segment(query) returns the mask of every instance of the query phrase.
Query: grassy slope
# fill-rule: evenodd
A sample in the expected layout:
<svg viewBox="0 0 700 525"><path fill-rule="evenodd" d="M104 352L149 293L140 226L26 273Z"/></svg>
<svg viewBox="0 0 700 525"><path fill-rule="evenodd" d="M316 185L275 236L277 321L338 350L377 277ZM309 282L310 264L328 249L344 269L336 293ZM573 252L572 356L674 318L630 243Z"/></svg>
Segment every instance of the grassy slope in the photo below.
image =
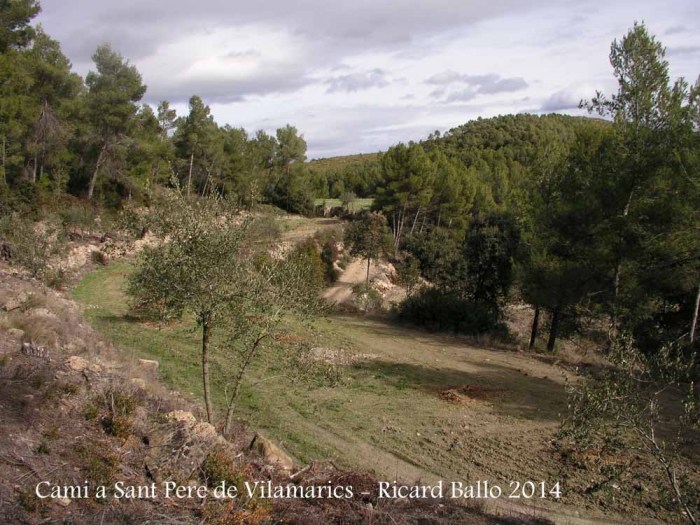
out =
<svg viewBox="0 0 700 525"><path fill-rule="evenodd" d="M259 380L282 372L273 365L253 370L242 397L238 415L277 439L302 462L328 458L343 466L364 469L389 479L419 480L466 480L487 479L507 485L510 480L543 480L553 483L559 479L559 466L547 449L558 423L558 414L565 409L564 381L562 369L518 354L466 346L462 340L405 330L365 319L333 318L315 320L316 344L374 355L374 359L346 367L341 385L332 388L280 378L249 386ZM201 397L198 339L193 323L160 329L128 319L123 286L131 266L120 262L90 274L75 288L74 297L86 307L86 316L96 328L120 346L131 349L139 357L159 360L162 378L179 391ZM485 391L462 404L447 403L437 395L446 387L475 384ZM225 371L228 361L220 356L214 367ZM220 387L214 400L221 406Z"/></svg>

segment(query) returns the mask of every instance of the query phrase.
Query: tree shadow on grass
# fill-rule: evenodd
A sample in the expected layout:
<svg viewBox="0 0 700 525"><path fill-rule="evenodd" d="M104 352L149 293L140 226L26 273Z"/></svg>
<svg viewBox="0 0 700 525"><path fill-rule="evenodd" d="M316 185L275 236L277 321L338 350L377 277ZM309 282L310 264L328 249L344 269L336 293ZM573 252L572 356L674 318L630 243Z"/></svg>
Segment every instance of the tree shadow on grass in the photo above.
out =
<svg viewBox="0 0 700 525"><path fill-rule="evenodd" d="M452 369L417 364L399 363L380 360L372 360L355 364L353 368L358 372L370 375L400 390L411 389L436 398L447 404L451 398L445 395L445 391L452 389L464 395L463 401L474 401L489 404L495 413L521 419L548 422L557 422L560 414L566 411L566 393L563 385L549 378L535 378L515 369L489 363L483 363L479 365L480 370L475 373ZM460 406L459 399L453 399L456 407Z"/></svg>
<svg viewBox="0 0 700 525"><path fill-rule="evenodd" d="M344 323L360 329L369 334L380 337L393 338L399 337L412 339L421 344L438 348L446 346L462 346L466 349L471 348L506 353L514 353L519 350L502 336L491 334L485 334L472 336L468 335L436 331L430 331L417 327L390 322L385 318L373 316L360 317L345 315L340 315L336 318Z"/></svg>

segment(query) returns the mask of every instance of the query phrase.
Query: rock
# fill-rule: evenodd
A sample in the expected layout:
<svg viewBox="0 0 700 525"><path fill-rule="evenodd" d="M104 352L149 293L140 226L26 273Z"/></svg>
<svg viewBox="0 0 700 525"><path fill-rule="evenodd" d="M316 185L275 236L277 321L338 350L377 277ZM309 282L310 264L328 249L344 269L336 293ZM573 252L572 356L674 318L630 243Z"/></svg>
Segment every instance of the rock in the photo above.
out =
<svg viewBox="0 0 700 525"><path fill-rule="evenodd" d="M15 328L11 328L7 330L8 335L17 339L22 339L25 334L23 330Z"/></svg>
<svg viewBox="0 0 700 525"><path fill-rule="evenodd" d="M23 342L20 351L22 354L33 357L37 357L45 359L49 359L50 358L48 349L42 346L39 346L31 342Z"/></svg>
<svg viewBox="0 0 700 525"><path fill-rule="evenodd" d="M196 476L201 466L211 451L218 447L231 448L231 444L218 434L215 428L208 423L198 422L191 412L175 411L166 414L164 422L159 423L151 429L148 435L149 450L145 460L146 467L157 483L161 483L165 480L172 479L188 480Z"/></svg>
<svg viewBox="0 0 700 525"><path fill-rule="evenodd" d="M26 303L30 296L26 291L21 291L13 297L6 300L2 308L6 311L11 311L16 309L20 307L25 303Z"/></svg>
<svg viewBox="0 0 700 525"><path fill-rule="evenodd" d="M139 388L144 389L146 388L146 383L144 379L138 378L131 378L130 381L131 383Z"/></svg>
<svg viewBox="0 0 700 525"><path fill-rule="evenodd" d="M252 450L256 451L265 459L266 463L274 465L285 470L292 471L294 468L294 463L290 456L279 447L269 440L261 435L256 433L249 447Z"/></svg>
<svg viewBox="0 0 700 525"><path fill-rule="evenodd" d="M89 362L85 359L79 356L70 356L66 362L68 367L75 371L79 372L84 370L89 367Z"/></svg>
<svg viewBox="0 0 700 525"><path fill-rule="evenodd" d="M159 367L159 362L154 360L143 359L139 359L138 362L140 366L146 370L156 373Z"/></svg>
<svg viewBox="0 0 700 525"><path fill-rule="evenodd" d="M40 317L48 319L58 319L58 316L46 308L41 307L39 308L34 308L30 309L27 313L28 316L36 317Z"/></svg>
<svg viewBox="0 0 700 525"><path fill-rule="evenodd" d="M70 505L71 501L71 499L66 497L64 498L57 498L56 501L58 504L64 507L66 507Z"/></svg>

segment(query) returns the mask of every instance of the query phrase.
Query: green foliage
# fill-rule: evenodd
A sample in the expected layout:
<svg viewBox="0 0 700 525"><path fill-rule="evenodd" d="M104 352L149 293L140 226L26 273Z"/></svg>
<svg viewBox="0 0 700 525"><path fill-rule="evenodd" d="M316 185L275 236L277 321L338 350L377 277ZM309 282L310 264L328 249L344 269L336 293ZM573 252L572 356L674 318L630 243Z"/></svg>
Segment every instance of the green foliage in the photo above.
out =
<svg viewBox="0 0 700 525"><path fill-rule="evenodd" d="M397 317L401 321L433 331L443 331L475 335L491 331L498 327L498 318L495 311L481 304L461 297L456 293L432 287L426 287L412 294L398 306Z"/></svg>
<svg viewBox="0 0 700 525"><path fill-rule="evenodd" d="M312 254L306 245L285 260L273 259L266 254L267 244L252 236L254 219L240 216L225 200L216 197L191 199L176 193L166 195L165 200L154 209L149 221L150 227L156 234L169 240L154 248L144 250L140 257L138 269L130 276L128 290L136 310L156 312L160 319L180 318L184 313L192 314L202 331L202 363L204 375L204 396L209 420L213 421L208 363L214 334L218 333L231 338L229 345L240 354L240 364L237 375L232 379L233 391L228 400L227 430L231 423L232 408L239 392L244 373L287 310L301 312L315 305L316 288L311 284L323 282L323 270L321 261L314 245ZM312 255L316 264L309 264Z"/></svg>
<svg viewBox="0 0 700 525"><path fill-rule="evenodd" d="M315 195L319 198L328 199L326 198L340 199L344 193L353 193L362 198L372 197L381 181L381 174L379 164L379 158L377 154L365 154L312 160L307 164Z"/></svg>
<svg viewBox="0 0 700 525"><path fill-rule="evenodd" d="M478 216L473 219L469 226L463 247L463 259L465 268L463 280L458 286L466 297L488 309L498 312L500 305L508 295L513 279L513 266L519 247L520 233L513 217L507 214L492 214L484 217Z"/></svg>
<svg viewBox="0 0 700 525"><path fill-rule="evenodd" d="M22 48L29 44L34 36L34 28L30 26L30 22L40 11L39 3L35 0L4 0L0 6L0 53L4 53L11 48Z"/></svg>
<svg viewBox="0 0 700 525"><path fill-rule="evenodd" d="M359 256L367 260L367 284L369 281L369 276L370 264L372 260L376 260L383 255L387 254L391 249L391 237L387 226L385 217L381 214L376 212L365 212L359 218L355 220L346 227L344 241L352 255Z"/></svg>
<svg viewBox="0 0 700 525"><path fill-rule="evenodd" d="M331 284L337 281L339 274L335 267L335 263L338 261L339 255L338 245L334 236L330 237L323 243L320 256L324 266L324 270L325 280L327 284Z"/></svg>
<svg viewBox="0 0 700 525"><path fill-rule="evenodd" d="M620 336L609 353L610 365L591 378L569 385L569 415L562 425L562 437L578 449L595 446L601 441L617 440L620 448L628 448L645 453L654 460L659 470L659 478L664 479L673 495L669 500L691 515L699 511L693 503L694 493L684 493L681 481L687 473L679 448L693 431L699 430L700 414L693 390L692 377L697 358L685 344L675 344L663 347L651 357L635 347L630 336Z"/></svg>
<svg viewBox="0 0 700 525"><path fill-rule="evenodd" d="M290 263L306 269L309 276L308 285L313 289L318 291L326 284L327 267L315 241L312 237L297 245L287 259Z"/></svg>
<svg viewBox="0 0 700 525"><path fill-rule="evenodd" d="M9 261L25 269L34 277L47 278L53 275L52 270L49 265L51 259L63 253L65 246L64 231L53 217L38 224L17 214L12 214L0 218L0 241L5 247L5 255Z"/></svg>

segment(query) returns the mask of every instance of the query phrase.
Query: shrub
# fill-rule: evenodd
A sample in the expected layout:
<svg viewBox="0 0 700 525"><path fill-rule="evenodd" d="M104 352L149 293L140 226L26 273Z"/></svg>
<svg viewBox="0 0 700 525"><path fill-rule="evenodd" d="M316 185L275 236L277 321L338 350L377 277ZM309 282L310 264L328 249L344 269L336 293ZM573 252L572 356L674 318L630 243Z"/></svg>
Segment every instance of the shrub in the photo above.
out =
<svg viewBox="0 0 700 525"><path fill-rule="evenodd" d="M85 419L92 420L99 418L100 423L105 433L117 437L124 438L131 434L132 430L132 415L139 403L134 394L128 391L118 389L113 387L107 389L103 393L96 395L84 409Z"/></svg>
<svg viewBox="0 0 700 525"><path fill-rule="evenodd" d="M79 460L79 466L81 467L86 479L93 489L101 485L111 485L115 480L119 459L117 455L112 452L108 444L95 440L81 441L75 445L75 451Z"/></svg>
<svg viewBox="0 0 700 525"><path fill-rule="evenodd" d="M499 328L498 319L498 312L477 303L462 298L452 293L435 288L425 288L410 296L400 304L397 311L399 320L435 331L449 331L471 335L481 334Z"/></svg>
<svg viewBox="0 0 700 525"><path fill-rule="evenodd" d="M325 279L327 283L331 284L337 281L339 277L339 272L335 267L335 262L338 261L339 253L337 242L334 236L324 242L321 252L321 258L325 268Z"/></svg>
<svg viewBox="0 0 700 525"><path fill-rule="evenodd" d="M103 266L107 266L109 261L108 256L104 252L97 250L93 250L91 253L91 262Z"/></svg>
<svg viewBox="0 0 700 525"><path fill-rule="evenodd" d="M6 257L11 263L24 268L34 277L45 277L49 269L48 264L50 258L62 252L65 247L62 228L53 221L48 219L39 225L30 220L15 213L0 218L0 234L1 244L6 247Z"/></svg>
<svg viewBox="0 0 700 525"><path fill-rule="evenodd" d="M352 289L354 296L354 303L359 310L368 313L376 312L382 309L383 301L381 294L376 290L364 282L353 285Z"/></svg>

